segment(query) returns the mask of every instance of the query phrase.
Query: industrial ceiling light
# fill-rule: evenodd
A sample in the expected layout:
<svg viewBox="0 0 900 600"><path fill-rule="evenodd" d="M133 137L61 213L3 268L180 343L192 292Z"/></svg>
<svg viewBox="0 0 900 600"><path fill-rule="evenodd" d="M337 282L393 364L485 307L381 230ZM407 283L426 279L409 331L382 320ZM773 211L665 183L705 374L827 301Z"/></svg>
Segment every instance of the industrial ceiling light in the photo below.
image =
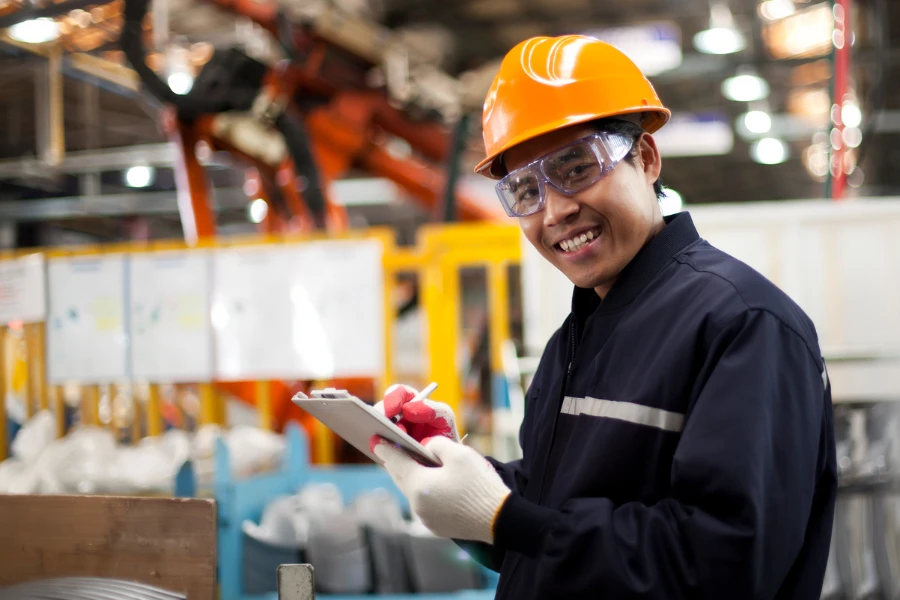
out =
<svg viewBox="0 0 900 600"><path fill-rule="evenodd" d="M59 28L58 24L54 19L45 17L24 21L13 25L8 28L8 34L11 39L24 43L33 44L40 44L49 42L58 38L59 34Z"/></svg>
<svg viewBox="0 0 900 600"><path fill-rule="evenodd" d="M188 50L180 45L174 44L166 49L166 63L167 75L166 80L169 87L173 92L179 95L185 95L189 93L193 86L194 78L190 65Z"/></svg>
<svg viewBox="0 0 900 600"><path fill-rule="evenodd" d="M710 5L710 15L709 28L696 34L693 39L694 46L698 51L708 54L730 54L738 52L746 47L744 36L735 27L732 13L724 2L716 2Z"/></svg>
<svg viewBox="0 0 900 600"><path fill-rule="evenodd" d="M846 127L842 133L842 140L845 145L850 148L857 148L861 145L863 138L862 130L858 127Z"/></svg>
<svg viewBox="0 0 900 600"><path fill-rule="evenodd" d="M750 132L756 134L766 134L771 130L772 124L771 116L766 111L760 110L750 110L742 116L744 127Z"/></svg>
<svg viewBox="0 0 900 600"><path fill-rule="evenodd" d="M154 176L154 169L147 166L139 165L128 168L124 177L126 186L134 188L142 188L150 185Z"/></svg>
<svg viewBox="0 0 900 600"><path fill-rule="evenodd" d="M859 128L862 122L862 114L859 105L853 101L845 101L842 107L841 114L841 120L846 127Z"/></svg>
<svg viewBox="0 0 900 600"><path fill-rule="evenodd" d="M773 21L785 18L794 14L796 10L793 0L766 0L759 5L759 13L762 18L768 21Z"/></svg>
<svg viewBox="0 0 900 600"><path fill-rule="evenodd" d="M268 205L266 201L260 197L251 202L248 208L248 213L249 219L252 223L259 224L266 218L268 211Z"/></svg>
<svg viewBox="0 0 900 600"><path fill-rule="evenodd" d="M167 80L168 85L172 91L179 95L185 95L189 93L193 85L193 77L188 73L180 71L176 71L168 75Z"/></svg>
<svg viewBox="0 0 900 600"><path fill-rule="evenodd" d="M767 98L770 92L769 84L765 80L749 70L745 70L726 80L722 83L721 89L724 96L730 100L741 102L751 102L761 100Z"/></svg>
<svg viewBox="0 0 900 600"><path fill-rule="evenodd" d="M789 151L787 145L778 138L768 137L759 140L751 145L750 153L753 160L758 163L766 165L775 165L785 162L789 156Z"/></svg>

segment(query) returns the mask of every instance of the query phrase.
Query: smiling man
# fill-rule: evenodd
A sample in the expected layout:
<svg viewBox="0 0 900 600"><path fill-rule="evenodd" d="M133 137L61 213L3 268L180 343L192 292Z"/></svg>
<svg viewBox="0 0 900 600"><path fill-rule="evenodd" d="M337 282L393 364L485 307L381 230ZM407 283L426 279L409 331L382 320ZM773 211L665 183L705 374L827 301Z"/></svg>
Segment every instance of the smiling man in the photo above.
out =
<svg viewBox="0 0 900 600"><path fill-rule="evenodd" d="M394 386L379 406L424 441L441 459L442 467L424 467L384 441L374 449L425 524L439 535L456 539L501 573L498 599L599 598L819 599L828 555L837 488L830 387L813 324L797 305L759 273L700 239L688 212L664 218L659 209L661 158L652 136L671 115L637 67L617 49L588 37L528 39L508 53L486 99L482 124L487 156L475 171L495 179L500 202L540 253L574 283L571 313L547 345L527 395L525 416L520 435L524 459L508 464L485 458L458 442L452 411L438 401L409 402L416 391Z"/></svg>

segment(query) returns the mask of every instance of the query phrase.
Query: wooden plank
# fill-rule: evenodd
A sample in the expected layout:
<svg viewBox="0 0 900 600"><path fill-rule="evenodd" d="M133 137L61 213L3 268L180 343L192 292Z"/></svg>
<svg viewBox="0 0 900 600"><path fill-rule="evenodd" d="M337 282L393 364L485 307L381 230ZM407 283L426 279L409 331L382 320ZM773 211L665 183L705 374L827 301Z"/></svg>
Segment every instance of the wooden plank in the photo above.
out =
<svg viewBox="0 0 900 600"><path fill-rule="evenodd" d="M137 581L184 594L191 600L214 600L216 575L216 506L213 500L92 496L0 496L0 586L49 577L76 576L109 577Z"/></svg>

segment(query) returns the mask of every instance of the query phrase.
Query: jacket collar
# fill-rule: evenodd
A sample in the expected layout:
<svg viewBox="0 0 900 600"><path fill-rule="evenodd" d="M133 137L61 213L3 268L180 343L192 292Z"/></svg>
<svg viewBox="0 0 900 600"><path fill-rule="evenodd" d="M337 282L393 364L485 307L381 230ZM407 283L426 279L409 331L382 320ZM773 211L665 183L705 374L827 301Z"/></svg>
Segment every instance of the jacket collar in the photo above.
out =
<svg viewBox="0 0 900 600"><path fill-rule="evenodd" d="M602 302L603 310L613 310L630 304L652 279L656 277L679 252L700 239L690 214L686 212L665 217L666 226L640 250L624 269L606 297ZM579 317L591 314L602 303L592 288L575 288L572 301L572 311Z"/></svg>

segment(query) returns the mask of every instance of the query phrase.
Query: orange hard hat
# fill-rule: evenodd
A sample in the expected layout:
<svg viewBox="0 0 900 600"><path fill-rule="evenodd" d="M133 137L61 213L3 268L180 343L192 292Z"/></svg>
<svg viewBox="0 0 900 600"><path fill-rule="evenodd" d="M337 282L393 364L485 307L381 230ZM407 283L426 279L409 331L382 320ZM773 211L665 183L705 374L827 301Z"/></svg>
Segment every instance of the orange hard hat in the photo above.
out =
<svg viewBox="0 0 900 600"><path fill-rule="evenodd" d="M663 106L652 85L632 60L612 45L588 36L569 35L558 37L535 37L519 43L505 57L485 99L482 122L486 156L475 168L476 172L496 179L503 174L501 154L515 145L562 127L618 115L644 115L640 126L650 134L658 130L668 121L671 112Z"/></svg>

